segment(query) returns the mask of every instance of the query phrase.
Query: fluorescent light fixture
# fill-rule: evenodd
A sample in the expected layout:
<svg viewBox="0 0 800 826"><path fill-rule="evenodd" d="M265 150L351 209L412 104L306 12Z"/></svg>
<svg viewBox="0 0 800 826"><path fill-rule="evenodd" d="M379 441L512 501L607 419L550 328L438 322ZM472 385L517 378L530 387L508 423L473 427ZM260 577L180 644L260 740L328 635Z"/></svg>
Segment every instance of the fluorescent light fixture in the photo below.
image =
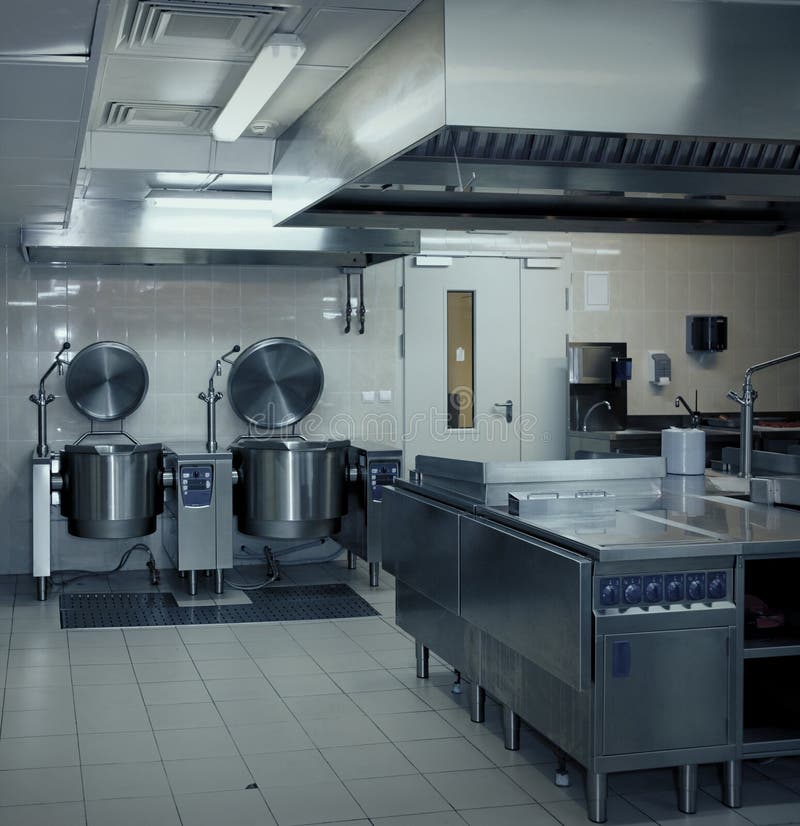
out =
<svg viewBox="0 0 800 826"><path fill-rule="evenodd" d="M228 189L243 190L251 190L255 191L268 189L272 187L273 177L271 174L238 173L222 173L206 187L206 191L230 190Z"/></svg>
<svg viewBox="0 0 800 826"><path fill-rule="evenodd" d="M237 140L272 96L278 89L304 54L305 47L301 40L294 35L279 34L271 36L248 70L245 76L218 117L211 130L213 137L218 141L233 141Z"/></svg>
<svg viewBox="0 0 800 826"><path fill-rule="evenodd" d="M245 210L271 213L271 198L264 193L228 192L206 192L169 190L153 190L146 196L146 201L153 206L161 208L219 210Z"/></svg>

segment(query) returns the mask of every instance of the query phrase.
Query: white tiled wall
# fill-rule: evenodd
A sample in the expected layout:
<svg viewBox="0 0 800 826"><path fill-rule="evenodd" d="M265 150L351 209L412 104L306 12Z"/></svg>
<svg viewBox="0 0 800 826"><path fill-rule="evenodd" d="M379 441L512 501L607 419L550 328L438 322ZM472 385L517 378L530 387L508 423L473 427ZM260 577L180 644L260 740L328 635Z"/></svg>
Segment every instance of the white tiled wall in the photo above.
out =
<svg viewBox="0 0 800 826"><path fill-rule="evenodd" d="M95 340L116 340L129 344L140 353L150 373L150 389L144 404L126 422L126 429L140 441L205 440L205 406L196 395L206 388L215 359L238 342L243 347L271 335L299 338L318 355L325 371L325 391L307 426L310 435L396 440L401 408L401 363L398 357L400 264L391 262L370 268L365 273L366 334L344 334L345 279L336 268L157 266L26 266L15 249L0 248L0 516L5 538L0 544L0 574L30 571L30 457L37 438L36 409L28 400L65 338L71 342L74 353ZM54 567L111 568L128 542L73 540L60 522L54 529ZM52 374L46 389L59 397L48 408L50 445L55 449L88 429L88 422L74 410L64 394L64 380ZM218 404L218 441L223 445L247 429L224 400ZM363 404L361 393L366 390L392 390L392 402ZM227 369L216 388L226 392ZM159 543L157 534L148 541L155 550Z"/></svg>
<svg viewBox="0 0 800 826"><path fill-rule="evenodd" d="M730 388L741 389L744 371L749 365L800 349L800 311L798 237L762 238L631 235L573 235L573 311L571 337L577 341L625 341L633 361L633 378L628 387L629 414L672 414L675 395L682 394L691 404L698 389L700 410L737 412L738 407L724 397ZM800 361L757 373L753 381L759 393L756 410L800 410ZM685 347L685 316L689 314L719 314L728 316L728 350L721 353L686 354ZM606 311L584 311L584 272L607 270L610 274L610 309ZM672 361L672 384L660 389L648 383L646 371L647 350L666 350Z"/></svg>

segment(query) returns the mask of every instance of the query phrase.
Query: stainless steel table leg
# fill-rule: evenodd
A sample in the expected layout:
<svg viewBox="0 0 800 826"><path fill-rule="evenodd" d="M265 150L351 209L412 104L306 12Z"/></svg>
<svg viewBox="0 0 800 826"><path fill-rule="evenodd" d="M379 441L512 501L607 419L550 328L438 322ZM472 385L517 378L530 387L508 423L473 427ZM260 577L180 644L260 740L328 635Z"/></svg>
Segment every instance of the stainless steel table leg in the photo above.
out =
<svg viewBox="0 0 800 826"><path fill-rule="evenodd" d="M503 706L502 716L504 733L504 745L507 750L519 750L520 746L520 719L518 715L514 713L512 709L507 706Z"/></svg>
<svg viewBox="0 0 800 826"><path fill-rule="evenodd" d="M723 803L727 806L733 808L739 808L741 805L741 792L742 770L741 761L737 760L726 761L723 765Z"/></svg>
<svg viewBox="0 0 800 826"><path fill-rule="evenodd" d="M680 811L688 814L692 814L696 812L697 789L698 779L698 768L696 764L686 764L679 767L678 807Z"/></svg>
<svg viewBox="0 0 800 826"><path fill-rule="evenodd" d="M197 570L192 570L188 572L188 583L187 588L189 595L193 596L197 594Z"/></svg>
<svg viewBox="0 0 800 826"><path fill-rule="evenodd" d="M215 572L214 593L219 595L224 593L224 569L217 568Z"/></svg>
<svg viewBox="0 0 800 826"><path fill-rule="evenodd" d="M47 598L47 577L41 576L36 578L36 585L37 601L45 601Z"/></svg>
<svg viewBox="0 0 800 826"><path fill-rule="evenodd" d="M415 642L416 662L416 675L418 678L427 679L429 676L429 649L420 642Z"/></svg>
<svg viewBox="0 0 800 826"><path fill-rule="evenodd" d="M369 582L371 587L377 587L379 584L379 567L378 563L374 563L370 562L369 565Z"/></svg>
<svg viewBox="0 0 800 826"><path fill-rule="evenodd" d="M598 823L605 822L607 817L607 775L604 773L587 772L586 792L587 796L587 815L590 821Z"/></svg>
<svg viewBox="0 0 800 826"><path fill-rule="evenodd" d="M356 555L352 551L348 550L347 553L347 570L355 570L357 565Z"/></svg>
<svg viewBox="0 0 800 826"><path fill-rule="evenodd" d="M485 690L478 684L474 682L470 686L470 718L472 722L481 723L485 722Z"/></svg>

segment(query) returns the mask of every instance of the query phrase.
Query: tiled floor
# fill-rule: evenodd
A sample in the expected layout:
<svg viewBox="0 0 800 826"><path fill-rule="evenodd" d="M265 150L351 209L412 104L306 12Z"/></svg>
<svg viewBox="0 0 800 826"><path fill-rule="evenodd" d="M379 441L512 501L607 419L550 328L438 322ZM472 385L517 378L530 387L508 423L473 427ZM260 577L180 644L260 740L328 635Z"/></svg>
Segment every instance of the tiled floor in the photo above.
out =
<svg viewBox="0 0 800 826"><path fill-rule="evenodd" d="M541 826L587 824L580 771L573 766L569 789L553 785L553 754L535 734L523 728L520 753L503 749L498 707L488 704L486 725L472 724L465 708L466 694L451 694L452 674L441 664L433 664L428 682L415 678L413 643L393 625L394 593L390 584L370 590L363 567L354 573L337 563L291 569L294 582L347 581L381 611L382 617L307 623L61 631L56 596L37 604L30 577L0 579L0 697L3 711L0 732L0 825L5 826L174 826L283 826L335 822L348 826ZM665 770L611 776L608 824L681 824L701 826L800 824L800 758L746 765L743 808L735 812L722 806L716 767L702 767L698 814L686 817L676 810L672 771ZM137 573L100 583L101 588L143 590L146 583ZM214 599L201 592L198 603Z"/></svg>

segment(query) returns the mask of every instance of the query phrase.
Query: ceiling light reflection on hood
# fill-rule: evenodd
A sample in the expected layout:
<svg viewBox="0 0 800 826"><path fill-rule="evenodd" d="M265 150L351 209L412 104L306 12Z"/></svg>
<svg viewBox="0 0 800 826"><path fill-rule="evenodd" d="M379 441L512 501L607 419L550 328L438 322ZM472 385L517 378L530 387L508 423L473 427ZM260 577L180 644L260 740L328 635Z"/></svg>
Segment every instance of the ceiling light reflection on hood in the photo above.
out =
<svg viewBox="0 0 800 826"><path fill-rule="evenodd" d="M272 214L271 198L261 193L246 193L206 192L202 193L192 192L167 191L161 192L154 190L148 194L146 201L154 207L160 208L225 211L229 210L246 211Z"/></svg>

